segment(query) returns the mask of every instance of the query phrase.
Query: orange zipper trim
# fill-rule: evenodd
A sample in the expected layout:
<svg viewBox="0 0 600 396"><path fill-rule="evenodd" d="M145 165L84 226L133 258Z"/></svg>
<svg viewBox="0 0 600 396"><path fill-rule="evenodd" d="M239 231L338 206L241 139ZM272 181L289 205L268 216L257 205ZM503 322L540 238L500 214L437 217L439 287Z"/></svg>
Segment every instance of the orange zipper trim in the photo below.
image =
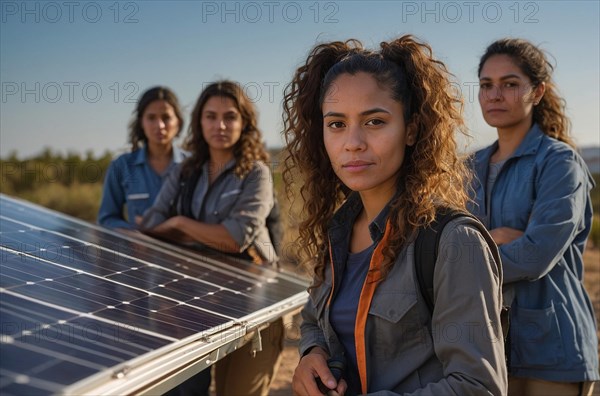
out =
<svg viewBox="0 0 600 396"><path fill-rule="evenodd" d="M387 243L391 228L388 220L383 238L378 244L373 253L370 263L369 269L360 295L355 324L355 343L357 363L361 385L362 393L366 394L368 389L367 378L366 340L365 333L367 320L370 307L375 291L381 279L381 267L384 259L383 250Z"/></svg>

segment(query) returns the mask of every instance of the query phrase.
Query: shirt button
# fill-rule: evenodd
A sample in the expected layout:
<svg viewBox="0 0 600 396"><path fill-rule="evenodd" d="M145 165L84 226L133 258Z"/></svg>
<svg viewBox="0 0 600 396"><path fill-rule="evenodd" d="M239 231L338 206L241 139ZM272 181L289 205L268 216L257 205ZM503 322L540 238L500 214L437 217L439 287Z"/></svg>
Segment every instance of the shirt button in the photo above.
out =
<svg viewBox="0 0 600 396"><path fill-rule="evenodd" d="M218 211L214 211L213 214L213 215L217 216L215 215L218 215Z"/></svg>

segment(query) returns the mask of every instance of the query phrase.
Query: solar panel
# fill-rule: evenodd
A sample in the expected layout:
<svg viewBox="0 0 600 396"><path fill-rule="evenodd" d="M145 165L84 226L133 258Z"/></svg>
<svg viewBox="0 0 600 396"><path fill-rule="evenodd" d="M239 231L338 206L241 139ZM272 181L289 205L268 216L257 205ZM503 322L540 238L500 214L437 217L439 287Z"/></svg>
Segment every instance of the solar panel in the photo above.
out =
<svg viewBox="0 0 600 396"><path fill-rule="evenodd" d="M199 252L164 243L142 236L123 235L32 204L0 194L0 380L0 393L4 395L43 394L112 394L164 392L243 344L254 331L283 316L300 308L307 299L306 282L298 277L211 251Z"/></svg>

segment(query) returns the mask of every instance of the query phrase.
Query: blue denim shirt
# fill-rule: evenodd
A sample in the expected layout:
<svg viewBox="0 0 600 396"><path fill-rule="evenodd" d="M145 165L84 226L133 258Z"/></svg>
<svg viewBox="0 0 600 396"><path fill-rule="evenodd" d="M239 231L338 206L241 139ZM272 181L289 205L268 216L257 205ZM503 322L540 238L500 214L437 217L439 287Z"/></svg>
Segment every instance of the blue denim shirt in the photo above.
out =
<svg viewBox="0 0 600 396"><path fill-rule="evenodd" d="M525 235L500 247L504 276L504 288L515 292L511 310L511 349L509 374L519 377L529 377L555 381L573 382L599 380L596 326L596 321L592 305L582 283L584 266L582 258L586 240L591 229L592 215L590 191L595 184L586 165L578 154L569 146L545 135L535 124L520 145L500 170L490 195L489 213L486 213L486 182L490 158L497 148L497 142L475 154L472 166L476 176L473 183L474 202L469 209L491 230L503 226L522 230Z"/></svg>
<svg viewBox="0 0 600 396"><path fill-rule="evenodd" d="M151 207L162 185L164 179L176 163L180 163L185 157L185 152L173 146L173 160L165 172L161 175L157 174L150 166L147 160L147 151L145 147L130 153L123 154L111 162L105 177L102 199L97 220L100 225L110 228L122 228L133 229L137 228L134 222L135 216L142 216L147 209ZM127 206L127 220L124 216L123 206Z"/></svg>

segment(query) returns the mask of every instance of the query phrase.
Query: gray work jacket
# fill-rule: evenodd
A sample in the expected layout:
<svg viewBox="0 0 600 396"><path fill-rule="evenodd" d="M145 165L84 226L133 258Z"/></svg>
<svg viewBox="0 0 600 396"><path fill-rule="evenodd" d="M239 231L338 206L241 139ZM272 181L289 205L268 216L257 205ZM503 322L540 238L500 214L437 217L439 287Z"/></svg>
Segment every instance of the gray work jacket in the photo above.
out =
<svg viewBox="0 0 600 396"><path fill-rule="evenodd" d="M266 224L266 219L273 205L273 185L269 168L263 162L255 162L253 168L244 178L240 178L233 173L234 162L232 159L225 167L221 173L213 183L209 185L208 174L208 164L204 164L199 180L194 191L192 206L192 211L195 219L206 223L223 225L240 247L240 253L245 251L252 245L266 262L275 262L277 258L271 242ZM145 213L142 223L142 228L151 228L167 220L171 214L171 206L178 195L181 187L180 176L182 168L180 164L169 175L162 187L153 206ZM177 213L182 213L181 200L177 199L176 208Z"/></svg>
<svg viewBox="0 0 600 396"><path fill-rule="evenodd" d="M355 333L359 371L361 357L366 363L366 372L359 374L367 394L388 395L504 395L507 391L507 375L499 316L502 303L500 265L495 263L485 240L476 229L462 224L464 220L459 218L449 222L442 232L434 275L434 310L432 316L419 290L414 261L414 241L399 253L387 278L379 283L368 297L369 274L360 297L370 300L370 304L359 303L357 318L367 310L365 327L357 326ZM348 249L351 224L362 204L351 196L335 217L329 232L332 262L326 267L324 284L310 290L310 298L302 311L303 321L301 328L300 353L305 354L311 347L320 346L333 357L344 358L343 348L329 321L329 301L334 298L341 281ZM371 234L379 244L385 239L386 219L377 218L370 226ZM371 260L378 260L377 247Z"/></svg>

